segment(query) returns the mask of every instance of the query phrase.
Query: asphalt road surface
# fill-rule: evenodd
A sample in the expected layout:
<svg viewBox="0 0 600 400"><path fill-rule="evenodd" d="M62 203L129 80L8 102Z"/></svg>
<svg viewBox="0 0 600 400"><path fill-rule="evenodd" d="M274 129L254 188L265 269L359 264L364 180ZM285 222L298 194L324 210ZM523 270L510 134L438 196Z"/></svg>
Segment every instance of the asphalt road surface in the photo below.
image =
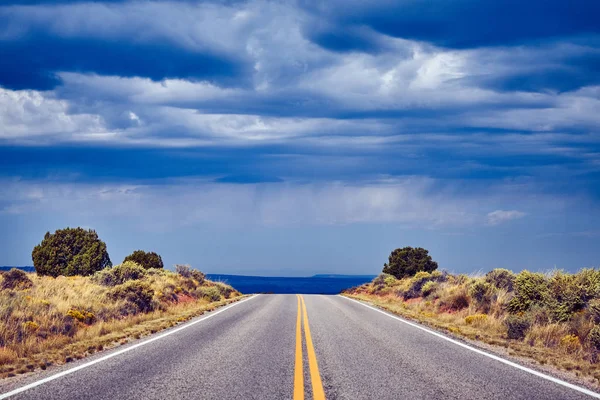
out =
<svg viewBox="0 0 600 400"><path fill-rule="evenodd" d="M293 399L528 399L591 399L594 394L551 380L489 356L381 312L340 296L304 295L259 295L234 304L148 338L54 369L30 376L10 387L2 386L0 398L25 399Z"/></svg>

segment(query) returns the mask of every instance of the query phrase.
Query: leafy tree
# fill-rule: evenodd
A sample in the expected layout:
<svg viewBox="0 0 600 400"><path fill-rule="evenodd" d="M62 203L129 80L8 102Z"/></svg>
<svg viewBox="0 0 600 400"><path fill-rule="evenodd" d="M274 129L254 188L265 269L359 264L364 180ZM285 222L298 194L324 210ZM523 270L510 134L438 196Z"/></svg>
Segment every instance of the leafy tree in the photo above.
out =
<svg viewBox="0 0 600 400"><path fill-rule="evenodd" d="M49 275L55 277L61 275L71 276L76 275L89 275L112 265L104 242L100 240L95 230L87 230L78 227L58 230L53 234L47 231L41 243L33 248L32 257L36 272L40 275Z"/></svg>
<svg viewBox="0 0 600 400"><path fill-rule="evenodd" d="M131 254L126 257L123 262L132 261L140 265L146 269L155 268L163 269L164 265L161 256L154 252L146 252L142 250L136 250Z"/></svg>
<svg viewBox="0 0 600 400"><path fill-rule="evenodd" d="M419 271L431 272L437 269L438 265L431 257L426 249L420 248L405 247L393 250L389 256L388 263L384 264L383 272L394 276L398 279L414 276Z"/></svg>

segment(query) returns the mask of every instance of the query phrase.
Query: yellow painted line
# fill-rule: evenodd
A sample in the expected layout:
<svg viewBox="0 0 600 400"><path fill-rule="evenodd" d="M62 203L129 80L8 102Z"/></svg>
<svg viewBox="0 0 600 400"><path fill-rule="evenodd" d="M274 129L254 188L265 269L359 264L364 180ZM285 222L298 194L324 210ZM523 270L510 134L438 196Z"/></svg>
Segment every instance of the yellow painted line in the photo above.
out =
<svg viewBox="0 0 600 400"><path fill-rule="evenodd" d="M296 340L295 361L294 384L294 391L293 400L304 400L304 386L303 363L302 344L301 321L301 302L300 297L301 296L297 295L298 304L298 308L296 328Z"/></svg>
<svg viewBox="0 0 600 400"><path fill-rule="evenodd" d="M312 385L313 397L314 400L325 400L325 396L320 375L316 356L310 330L306 308L303 296L300 297L302 304L304 323L304 329L306 340L308 357L311 381Z"/></svg>

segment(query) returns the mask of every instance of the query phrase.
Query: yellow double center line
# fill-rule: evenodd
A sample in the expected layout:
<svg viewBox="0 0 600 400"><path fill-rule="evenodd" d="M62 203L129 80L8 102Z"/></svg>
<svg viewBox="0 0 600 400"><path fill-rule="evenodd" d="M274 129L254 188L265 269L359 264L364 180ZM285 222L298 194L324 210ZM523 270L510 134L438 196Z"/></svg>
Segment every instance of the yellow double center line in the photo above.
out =
<svg viewBox="0 0 600 400"><path fill-rule="evenodd" d="M303 359L302 334L301 323L303 318L306 343L313 397L314 400L325 400L324 392L320 375L316 356L310 330L306 308L304 301L303 296L297 294L298 302L298 310L296 326L296 346L295 361L294 384L294 400L304 400L304 382Z"/></svg>

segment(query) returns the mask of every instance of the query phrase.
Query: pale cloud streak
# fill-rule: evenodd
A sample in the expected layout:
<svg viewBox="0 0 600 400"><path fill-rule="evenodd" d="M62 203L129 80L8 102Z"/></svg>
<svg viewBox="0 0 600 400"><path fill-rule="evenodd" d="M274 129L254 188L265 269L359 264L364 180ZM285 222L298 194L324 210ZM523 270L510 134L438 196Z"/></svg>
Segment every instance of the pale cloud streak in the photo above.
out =
<svg viewBox="0 0 600 400"><path fill-rule="evenodd" d="M5 205L0 212L13 215L43 213L78 216L84 220L96 218L123 218L141 228L149 227L155 230L170 230L178 227L208 224L275 226L304 225L341 225L359 223L392 223L422 229L459 228L466 229L487 224L493 226L526 216L527 212L500 209L486 214L485 207L492 205L502 206L520 199L521 206L526 209L535 209L540 213L551 213L564 208L568 204L558 204L552 196L537 196L534 188L515 187L500 185L491 189L489 193L465 196L458 187L440 187L440 181L418 177L359 183L336 182L320 183L284 183L234 184L215 183L208 180L180 180L157 184L90 184L11 180L2 182L6 190L0 198L0 203Z"/></svg>
<svg viewBox="0 0 600 400"><path fill-rule="evenodd" d="M520 211L514 210L497 210L487 214L488 225L497 225L513 220L519 219L525 217L526 213Z"/></svg>

